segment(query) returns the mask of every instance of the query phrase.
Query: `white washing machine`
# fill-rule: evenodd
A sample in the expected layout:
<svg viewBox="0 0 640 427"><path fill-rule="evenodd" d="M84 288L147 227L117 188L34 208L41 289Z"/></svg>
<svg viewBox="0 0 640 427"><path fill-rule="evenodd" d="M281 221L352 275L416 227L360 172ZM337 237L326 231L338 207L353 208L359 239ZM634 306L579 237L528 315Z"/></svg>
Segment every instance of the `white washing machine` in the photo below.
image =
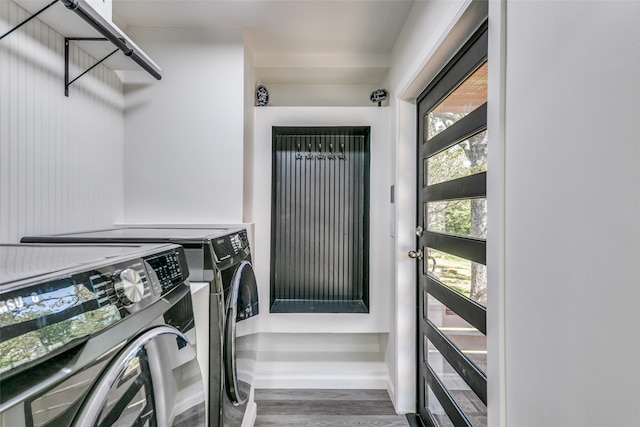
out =
<svg viewBox="0 0 640 427"><path fill-rule="evenodd" d="M202 228L171 226L123 226L111 229L42 236L23 237L22 242L71 243L173 243L183 246L189 268L191 285L195 292L196 325L208 324L208 333L198 337L198 355L205 376L208 403L209 425L213 427L251 427L257 414L252 391L254 380L258 346L258 323L259 305L256 281L251 262L251 252L246 229L239 228ZM209 292L208 300L197 296Z"/></svg>

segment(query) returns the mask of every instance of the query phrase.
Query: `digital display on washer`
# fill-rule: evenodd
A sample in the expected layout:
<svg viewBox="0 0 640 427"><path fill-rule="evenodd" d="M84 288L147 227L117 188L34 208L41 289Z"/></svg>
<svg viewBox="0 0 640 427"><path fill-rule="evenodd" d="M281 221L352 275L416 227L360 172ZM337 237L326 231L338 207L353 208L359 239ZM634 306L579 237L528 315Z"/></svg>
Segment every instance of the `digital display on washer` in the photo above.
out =
<svg viewBox="0 0 640 427"><path fill-rule="evenodd" d="M107 304L102 307L95 293L86 286L71 278L65 278L0 294L0 375L8 371L15 372L15 368L53 353L67 344L106 328L122 318L116 305Z"/></svg>
<svg viewBox="0 0 640 427"><path fill-rule="evenodd" d="M173 252L152 258L147 258L146 261L153 270L157 277L162 289L163 293L172 289L174 284L180 283L184 279L177 253Z"/></svg>

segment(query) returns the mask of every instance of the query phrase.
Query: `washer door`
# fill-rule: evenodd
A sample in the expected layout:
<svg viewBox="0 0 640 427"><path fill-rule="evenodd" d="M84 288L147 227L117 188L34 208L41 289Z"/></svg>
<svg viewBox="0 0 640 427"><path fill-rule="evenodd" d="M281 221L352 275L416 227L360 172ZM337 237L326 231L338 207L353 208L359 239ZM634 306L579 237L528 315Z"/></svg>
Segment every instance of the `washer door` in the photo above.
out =
<svg viewBox="0 0 640 427"><path fill-rule="evenodd" d="M79 427L95 426L99 427L114 426L205 426L205 398L203 381L197 361L195 349L191 346L185 336L176 329L168 326L158 326L146 331L125 348L104 372L88 396L73 425Z"/></svg>
<svg viewBox="0 0 640 427"><path fill-rule="evenodd" d="M247 400L250 390L250 386L244 387L239 387L238 374L238 361L236 351L236 322L258 314L257 289L255 275L251 264L247 261L242 261L235 272L230 288L228 309L226 315L224 350L225 384L228 396L235 407L244 404Z"/></svg>

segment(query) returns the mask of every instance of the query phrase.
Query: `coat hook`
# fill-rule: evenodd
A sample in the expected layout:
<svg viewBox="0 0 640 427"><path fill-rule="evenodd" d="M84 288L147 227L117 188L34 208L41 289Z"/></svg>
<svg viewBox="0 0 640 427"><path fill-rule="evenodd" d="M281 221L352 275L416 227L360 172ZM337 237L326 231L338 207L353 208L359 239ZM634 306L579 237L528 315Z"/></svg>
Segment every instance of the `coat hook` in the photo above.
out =
<svg viewBox="0 0 640 427"><path fill-rule="evenodd" d="M315 156L312 153L312 145L310 142L308 145L308 152L305 157L307 158L305 159L311 159Z"/></svg>
<svg viewBox="0 0 640 427"><path fill-rule="evenodd" d="M333 143L329 143L329 155L328 153L327 158L332 160L335 159L335 155L333 153Z"/></svg>
<svg viewBox="0 0 640 427"><path fill-rule="evenodd" d="M295 155L295 159L297 160L302 159L302 155L300 151L301 149L301 144L299 143L297 143L297 149Z"/></svg>
<svg viewBox="0 0 640 427"><path fill-rule="evenodd" d="M322 142L318 143L318 150L317 159L320 160L324 160L325 156L322 151Z"/></svg>
<svg viewBox="0 0 640 427"><path fill-rule="evenodd" d="M344 160L345 159L345 155L344 151L345 149L343 141L340 145L340 153L338 153L338 157L340 160Z"/></svg>

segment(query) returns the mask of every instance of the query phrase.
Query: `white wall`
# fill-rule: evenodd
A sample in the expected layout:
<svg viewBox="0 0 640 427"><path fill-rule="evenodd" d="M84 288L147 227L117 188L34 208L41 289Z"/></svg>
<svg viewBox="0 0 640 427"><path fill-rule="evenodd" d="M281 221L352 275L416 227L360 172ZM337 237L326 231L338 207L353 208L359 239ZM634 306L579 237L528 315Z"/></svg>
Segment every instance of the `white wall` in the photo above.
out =
<svg viewBox="0 0 640 427"><path fill-rule="evenodd" d="M244 111L244 51L241 32L178 28L127 28L127 32L163 69L163 79L149 84L139 83L125 86L125 170L124 175L125 223L243 223Z"/></svg>
<svg viewBox="0 0 640 427"><path fill-rule="evenodd" d="M109 226L122 218L122 186L123 108L122 85L114 72L100 65L73 84L68 98L64 96L64 37L36 19L0 41L0 242L17 242L23 235L71 231ZM13 2L2 0L0 4L0 35L4 33L29 16ZM95 60L72 44L70 73L73 78L93 64Z"/></svg>
<svg viewBox="0 0 640 427"><path fill-rule="evenodd" d="M256 107L255 111L254 180L255 238L254 263L259 289L259 297L262 302L260 328L262 332L322 332L349 333L389 332L389 302L392 292L392 285L389 281L390 262L389 243L389 175L388 152L391 141L388 124L389 109L374 107ZM370 314L276 314L268 312L270 273L270 236L272 141L272 126L371 126L370 237Z"/></svg>
<svg viewBox="0 0 640 427"><path fill-rule="evenodd" d="M640 290L637 265L640 258L640 80L640 3L622 1L558 2L552 1L509 1L506 8L505 227L506 421L503 426L636 426L640 417L640 366L637 355L640 350Z"/></svg>
<svg viewBox="0 0 640 427"><path fill-rule="evenodd" d="M254 68L253 54L249 47L245 43L244 52L244 143L243 158L244 162L243 187L243 222L250 223L254 221L253 197L254 161L254 114L255 98L256 78Z"/></svg>
<svg viewBox="0 0 640 427"><path fill-rule="evenodd" d="M268 87L270 98L269 106L313 106L348 107L363 106L368 107L373 105L370 100L370 94L375 90L381 88L380 84L373 85L369 84L355 85L336 85L320 84L310 85L280 84L270 84Z"/></svg>

